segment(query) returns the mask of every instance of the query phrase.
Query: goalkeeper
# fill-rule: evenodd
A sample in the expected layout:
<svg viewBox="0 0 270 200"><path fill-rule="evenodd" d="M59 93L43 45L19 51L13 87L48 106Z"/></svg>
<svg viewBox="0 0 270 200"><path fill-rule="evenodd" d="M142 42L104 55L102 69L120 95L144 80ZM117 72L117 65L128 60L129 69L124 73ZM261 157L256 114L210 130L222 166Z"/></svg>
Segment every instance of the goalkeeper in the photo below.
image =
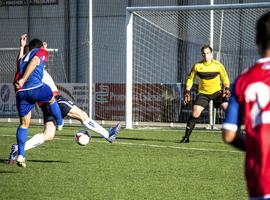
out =
<svg viewBox="0 0 270 200"><path fill-rule="evenodd" d="M180 143L189 143L189 139L193 129L202 112L209 104L210 100L213 100L214 107L216 108L220 107L224 110L226 110L228 105L228 99L230 95L230 89L229 91L230 82L226 71L223 65L219 61L212 59L212 48L208 45L204 45L201 49L201 53L203 58L202 61L195 63L188 76L186 84L186 88L184 91L184 106L190 102L190 91L192 87L194 79L197 75L199 80L199 84L198 93L194 104L192 110L192 114L188 120L184 137L181 139ZM223 85L222 87L221 77L223 80Z"/></svg>

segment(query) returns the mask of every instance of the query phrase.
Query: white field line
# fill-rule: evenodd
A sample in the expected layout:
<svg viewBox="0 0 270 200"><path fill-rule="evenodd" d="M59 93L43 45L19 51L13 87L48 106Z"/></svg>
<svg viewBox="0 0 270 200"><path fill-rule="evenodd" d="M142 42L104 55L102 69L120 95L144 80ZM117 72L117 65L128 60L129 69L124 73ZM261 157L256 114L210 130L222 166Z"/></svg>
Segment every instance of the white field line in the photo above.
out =
<svg viewBox="0 0 270 200"><path fill-rule="evenodd" d="M189 150L196 151L213 152L219 152L236 153L242 153L241 151L233 150L216 149L200 148L189 147L175 146L159 145L143 143L137 143L119 142L117 141L113 143L117 145L135 146L142 146L156 148L165 148L174 149ZM55 137L54 139L57 140L69 141L73 139L68 139ZM90 142L99 143L108 143L108 142L104 140L105 141L93 141L93 140ZM15 137L15 135L0 135L0 137ZM187 144L178 144L181 145L189 145ZM28 136L28 138L32 137L33 136Z"/></svg>

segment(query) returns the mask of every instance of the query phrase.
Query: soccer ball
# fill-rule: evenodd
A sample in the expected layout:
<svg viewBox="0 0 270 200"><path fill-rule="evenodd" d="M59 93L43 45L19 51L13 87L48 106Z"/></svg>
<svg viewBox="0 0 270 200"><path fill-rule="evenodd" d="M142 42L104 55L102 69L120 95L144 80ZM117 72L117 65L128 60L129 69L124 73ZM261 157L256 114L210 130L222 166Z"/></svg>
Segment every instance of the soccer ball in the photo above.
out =
<svg viewBox="0 0 270 200"><path fill-rule="evenodd" d="M75 141L80 145L87 145L89 143L90 139L91 136L89 135L88 131L84 130L81 130L75 134Z"/></svg>

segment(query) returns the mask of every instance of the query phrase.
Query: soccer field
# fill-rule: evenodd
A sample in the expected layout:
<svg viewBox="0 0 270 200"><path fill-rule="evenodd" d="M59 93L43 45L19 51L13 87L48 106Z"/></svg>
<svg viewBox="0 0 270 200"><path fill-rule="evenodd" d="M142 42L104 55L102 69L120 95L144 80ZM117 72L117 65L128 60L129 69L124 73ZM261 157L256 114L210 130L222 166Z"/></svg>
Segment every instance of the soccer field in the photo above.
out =
<svg viewBox="0 0 270 200"><path fill-rule="evenodd" d="M135 130L129 131L122 128L115 143L110 144L92 132L92 139L87 146L80 146L73 141L74 133L82 127L70 127L66 126L62 132L58 132L54 141L45 144L37 148L27 151L26 155L27 161L27 169L20 168L15 165L9 165L5 164L9 154L11 144L15 142L16 125L1 124L0 131L0 199L77 199L128 199L154 199L206 199L236 200L247 199L247 195L243 169L244 154L222 143L221 132L194 131L190 144L182 144L176 143L183 134L184 130ZM29 136L42 131L42 126L35 126L30 128Z"/></svg>

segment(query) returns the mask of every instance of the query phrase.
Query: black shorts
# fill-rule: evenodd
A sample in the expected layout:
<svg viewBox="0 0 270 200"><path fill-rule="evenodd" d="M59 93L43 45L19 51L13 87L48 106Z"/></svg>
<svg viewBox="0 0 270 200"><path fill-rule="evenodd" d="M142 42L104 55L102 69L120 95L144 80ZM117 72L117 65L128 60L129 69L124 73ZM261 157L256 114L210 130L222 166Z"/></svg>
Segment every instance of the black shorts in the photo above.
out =
<svg viewBox="0 0 270 200"><path fill-rule="evenodd" d="M68 99L63 97L64 96L58 95L60 96L56 96L55 98L57 101L61 111L62 117L62 118L66 117L69 112L74 105L74 103ZM56 125L56 120L52 114L50 108L51 107L47 104L43 104L41 107L42 113L43 111L44 123L51 121L53 121Z"/></svg>
<svg viewBox="0 0 270 200"><path fill-rule="evenodd" d="M194 104L194 105L198 105L203 107L206 108L209 104L210 100L213 100L213 105L215 108L219 108L224 102L228 102L228 100L227 98L223 98L223 94L222 90L215 93L211 94L207 95L209 94L204 94L200 93L197 95L196 100Z"/></svg>

